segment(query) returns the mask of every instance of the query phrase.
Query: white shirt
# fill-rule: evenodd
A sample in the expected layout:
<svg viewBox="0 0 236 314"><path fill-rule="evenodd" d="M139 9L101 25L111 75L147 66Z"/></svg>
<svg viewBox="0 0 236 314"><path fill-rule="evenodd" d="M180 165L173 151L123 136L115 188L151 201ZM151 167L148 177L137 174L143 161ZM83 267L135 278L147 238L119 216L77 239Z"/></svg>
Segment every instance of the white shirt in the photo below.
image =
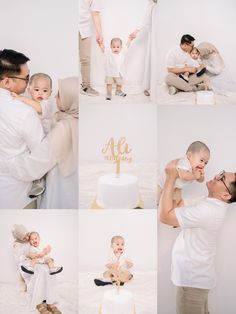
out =
<svg viewBox="0 0 236 314"><path fill-rule="evenodd" d="M126 261L131 261L126 252L124 252L118 257L115 255L113 251L112 250L110 255L109 262L110 263L115 263L119 262L119 265L121 269L128 269L126 265Z"/></svg>
<svg viewBox="0 0 236 314"><path fill-rule="evenodd" d="M112 53L112 51L107 49L106 48L104 55L105 53L105 70L106 76L113 77L123 77L124 73L124 51L122 51L118 54ZM126 50L125 48L122 49Z"/></svg>
<svg viewBox="0 0 236 314"><path fill-rule="evenodd" d="M187 171L192 172L192 167L186 155L182 158L180 158L178 162L176 167L178 172L178 169ZM176 180L175 187L178 188L182 188L187 185L193 182L193 180L189 181L183 180L179 178Z"/></svg>
<svg viewBox="0 0 236 314"><path fill-rule="evenodd" d="M39 117L34 109L18 100L12 98L9 91L0 88L0 162L8 162L11 158L11 160L25 152L30 151L39 145L44 135L41 123ZM32 199L28 198L27 194L31 187L31 182L24 182L24 180L18 180L11 175L7 174L0 170L0 209L19 209L24 207L32 201Z"/></svg>
<svg viewBox="0 0 236 314"><path fill-rule="evenodd" d="M101 0L80 0L79 3L79 31L82 38L86 38L92 36L92 20L91 11L95 11L100 12L102 4L101 5Z"/></svg>
<svg viewBox="0 0 236 314"><path fill-rule="evenodd" d="M190 163L186 155L182 158L180 158L176 166L177 171L179 169L187 171L192 172L192 168ZM179 178L178 177L175 183L175 188L177 188L181 189L185 186L191 183L193 181L186 181ZM163 189L166 178L166 175L164 170L163 169L158 177L158 184L161 189Z"/></svg>
<svg viewBox="0 0 236 314"><path fill-rule="evenodd" d="M172 274L171 278L173 283L177 286L182 286L199 288L204 289L210 289L214 287L216 283L214 262L216 251L217 237L225 219L227 204L217 199L207 197L195 205L178 208L175 209L175 213L180 226L182 229L175 242L172 252Z"/></svg>
<svg viewBox="0 0 236 314"><path fill-rule="evenodd" d="M169 68L181 68L186 66L192 66L194 67L193 63L193 59L191 58L190 54L182 50L180 46L177 47L172 49L168 52L168 53L166 57L166 67Z"/></svg>

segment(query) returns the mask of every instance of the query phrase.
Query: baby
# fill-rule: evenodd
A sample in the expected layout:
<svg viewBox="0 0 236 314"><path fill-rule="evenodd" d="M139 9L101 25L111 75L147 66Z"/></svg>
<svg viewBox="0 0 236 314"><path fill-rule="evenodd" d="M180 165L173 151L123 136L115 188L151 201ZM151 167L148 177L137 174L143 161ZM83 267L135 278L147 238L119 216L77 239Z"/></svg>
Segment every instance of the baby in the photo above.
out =
<svg viewBox="0 0 236 314"><path fill-rule="evenodd" d="M94 281L97 286L103 286L113 284L117 279L115 278L119 277L120 279L120 285L124 285L125 282L130 281L133 277L133 276L128 270L133 267L133 263L128 257L125 251L124 250L125 245L125 241L123 237L121 236L113 236L111 240L111 255L107 264L105 265L108 270L103 274L105 280L103 279L95 279Z"/></svg>
<svg viewBox="0 0 236 314"><path fill-rule="evenodd" d="M30 247L29 252L30 253L26 254L26 257L29 261L29 265L27 265L21 266L22 271L23 271L30 274L34 274L34 268L36 264L47 264L49 268L50 274L53 275L59 273L63 270L63 267L55 267L54 265L54 261L48 254L50 253L51 249L49 245L44 248L41 247L40 242L40 237L38 232L32 231L29 235L29 239Z"/></svg>
<svg viewBox="0 0 236 314"><path fill-rule="evenodd" d="M105 48L103 44L100 44L101 51L105 54L105 65L106 79L105 79L107 95L106 93L106 100L111 100L112 96L112 84L115 83L116 85L116 90L115 94L118 96L125 97L126 95L122 90L123 81L124 61L124 53L122 50L122 40L119 38L114 38L111 40L110 47L111 48L109 51ZM130 36L126 44L126 48L129 48L130 44L133 39Z"/></svg>
<svg viewBox="0 0 236 314"><path fill-rule="evenodd" d="M190 53L190 55L192 59L192 63L189 65L186 64L185 66L197 67L197 71L196 75L199 76L200 76L206 72L206 68L204 64L202 64L200 57L200 52L195 46ZM186 72L183 74L178 75L187 82L189 81L189 77L190 73L188 72Z"/></svg>
<svg viewBox="0 0 236 314"><path fill-rule="evenodd" d="M179 177L176 181L174 193L174 205L177 206L182 198L181 191L184 186L194 181L200 182L200 183L204 181L204 169L207 164L210 157L210 150L205 143L198 141L194 141L188 148L185 157L179 159L177 165L177 169ZM165 181L165 176L164 174L159 178L158 187L158 204Z"/></svg>
<svg viewBox="0 0 236 314"><path fill-rule="evenodd" d="M44 73L36 73L30 77L29 83L28 92L31 97L30 98L12 93L13 97L34 108L39 115L40 119L41 119L44 132L46 135L50 131L52 123L54 112L55 114L55 107L49 99L51 95L52 91L52 80L50 76ZM45 184L43 179L34 181L31 189L28 194L31 199L40 195L44 192L45 188Z"/></svg>

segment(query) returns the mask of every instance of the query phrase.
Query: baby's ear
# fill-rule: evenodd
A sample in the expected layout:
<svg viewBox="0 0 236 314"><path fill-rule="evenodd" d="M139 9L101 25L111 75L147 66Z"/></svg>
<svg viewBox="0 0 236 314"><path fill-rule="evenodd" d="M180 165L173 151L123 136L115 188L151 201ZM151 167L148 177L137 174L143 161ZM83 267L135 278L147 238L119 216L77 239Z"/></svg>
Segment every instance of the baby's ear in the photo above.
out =
<svg viewBox="0 0 236 314"><path fill-rule="evenodd" d="M192 156L192 152L188 151L187 154L186 154L188 159L190 159Z"/></svg>

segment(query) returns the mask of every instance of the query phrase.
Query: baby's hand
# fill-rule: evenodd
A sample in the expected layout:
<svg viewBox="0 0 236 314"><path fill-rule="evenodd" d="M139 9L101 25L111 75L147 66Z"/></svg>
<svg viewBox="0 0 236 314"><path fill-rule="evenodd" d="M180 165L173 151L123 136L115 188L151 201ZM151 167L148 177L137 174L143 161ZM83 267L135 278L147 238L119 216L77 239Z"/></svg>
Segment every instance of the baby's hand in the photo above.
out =
<svg viewBox="0 0 236 314"><path fill-rule="evenodd" d="M204 169L196 168L192 170L194 171L193 172L195 179L196 180L200 182L203 182L204 180Z"/></svg>
<svg viewBox="0 0 236 314"><path fill-rule="evenodd" d="M14 98L19 99L21 97L19 95L14 92L11 92L11 96Z"/></svg>

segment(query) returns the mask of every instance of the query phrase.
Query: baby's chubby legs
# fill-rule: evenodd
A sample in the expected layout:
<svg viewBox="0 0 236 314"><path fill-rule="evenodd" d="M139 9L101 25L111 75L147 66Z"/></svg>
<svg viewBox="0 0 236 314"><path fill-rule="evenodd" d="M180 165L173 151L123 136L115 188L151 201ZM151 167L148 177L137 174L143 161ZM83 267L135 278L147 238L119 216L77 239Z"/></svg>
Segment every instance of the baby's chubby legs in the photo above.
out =
<svg viewBox="0 0 236 314"><path fill-rule="evenodd" d="M123 92L122 89L122 85L118 84L116 86L116 90L115 94L118 96L125 97L126 95L127 94Z"/></svg>
<svg viewBox="0 0 236 314"><path fill-rule="evenodd" d="M47 264L48 265L50 274L53 275L59 273L63 270L63 267L56 267L54 264L54 260L52 258L49 258L45 259L45 264Z"/></svg>
<svg viewBox="0 0 236 314"><path fill-rule="evenodd" d="M55 267L54 262L54 260L50 258L49 258L45 260L45 264L47 264L49 268L50 269L54 267Z"/></svg>

